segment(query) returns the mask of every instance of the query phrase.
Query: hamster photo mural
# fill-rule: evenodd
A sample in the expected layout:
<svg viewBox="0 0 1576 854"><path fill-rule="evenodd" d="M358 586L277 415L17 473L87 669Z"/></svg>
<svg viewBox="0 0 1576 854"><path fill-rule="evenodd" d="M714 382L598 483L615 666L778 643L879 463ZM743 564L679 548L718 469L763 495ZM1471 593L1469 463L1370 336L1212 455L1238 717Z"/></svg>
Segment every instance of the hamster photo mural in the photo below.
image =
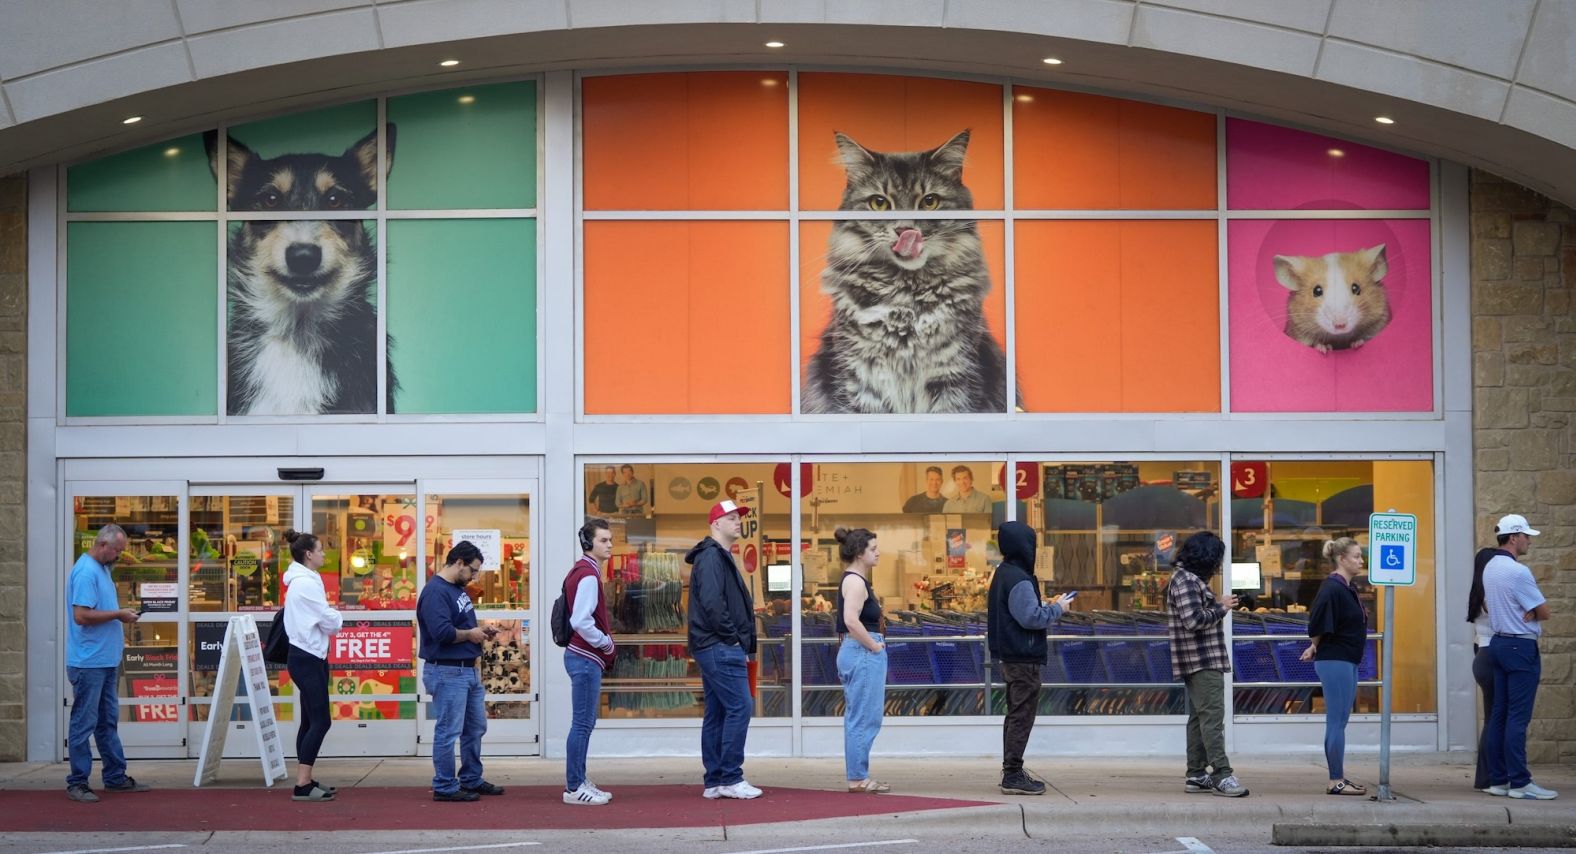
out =
<svg viewBox="0 0 1576 854"><path fill-rule="evenodd" d="M1004 352L987 327L982 304L991 286L976 223L972 220L898 219L837 221L829 239L821 289L831 300L831 315L806 370L801 402L805 413L1003 412L1006 406L1006 362ZM838 210L871 212L971 210L974 202L962 174L970 133L965 129L934 149L909 152L878 152L867 149L849 136L833 132L837 153L847 179Z"/></svg>
<svg viewBox="0 0 1576 854"><path fill-rule="evenodd" d="M1321 256L1274 256L1275 279L1288 290L1285 335L1322 353L1359 348L1377 335L1389 324L1391 317L1384 279L1388 272L1385 244L1353 251L1329 253Z"/></svg>

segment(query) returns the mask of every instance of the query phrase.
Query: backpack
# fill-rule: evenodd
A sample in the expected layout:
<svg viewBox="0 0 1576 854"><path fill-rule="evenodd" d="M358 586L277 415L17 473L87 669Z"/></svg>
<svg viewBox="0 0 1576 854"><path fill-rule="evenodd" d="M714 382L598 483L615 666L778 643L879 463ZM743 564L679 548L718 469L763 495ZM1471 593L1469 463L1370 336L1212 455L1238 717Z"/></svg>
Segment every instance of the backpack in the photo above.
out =
<svg viewBox="0 0 1576 854"><path fill-rule="evenodd" d="M282 606L274 616L269 633L263 648L263 656L265 661L277 664L287 664L290 646L288 634L285 625L285 610Z"/></svg>
<svg viewBox="0 0 1576 854"><path fill-rule="evenodd" d="M561 590L560 595L555 601L550 616L549 624L553 642L560 647L568 647L572 634L567 612L566 591Z"/></svg>

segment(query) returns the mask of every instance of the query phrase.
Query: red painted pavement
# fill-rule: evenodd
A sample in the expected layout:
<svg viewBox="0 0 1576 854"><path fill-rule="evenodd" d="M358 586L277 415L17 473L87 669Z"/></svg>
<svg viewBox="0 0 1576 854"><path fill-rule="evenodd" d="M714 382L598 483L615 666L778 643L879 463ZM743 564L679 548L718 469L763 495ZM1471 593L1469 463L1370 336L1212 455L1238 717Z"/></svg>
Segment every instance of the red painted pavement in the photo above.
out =
<svg viewBox="0 0 1576 854"><path fill-rule="evenodd" d="M471 803L434 803L429 790L412 788L343 788L333 803L292 802L288 786L271 789L173 789L131 794L100 792L101 802L92 805L70 802L62 790L14 790L0 793L0 832L191 831L263 830L292 831L403 830L611 829L720 826L895 813L988 805L984 802L888 794L880 795L788 788L767 788L763 797L749 801L703 799L698 786L615 786L615 801L601 808L562 804L560 787L508 787L505 794Z"/></svg>

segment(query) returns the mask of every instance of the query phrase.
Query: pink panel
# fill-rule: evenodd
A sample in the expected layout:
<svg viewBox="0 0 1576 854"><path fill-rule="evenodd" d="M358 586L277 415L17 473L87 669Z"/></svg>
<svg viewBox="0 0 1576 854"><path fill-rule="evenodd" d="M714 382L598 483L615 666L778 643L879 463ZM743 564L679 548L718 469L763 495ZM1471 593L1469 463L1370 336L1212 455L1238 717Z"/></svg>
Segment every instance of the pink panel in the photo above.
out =
<svg viewBox="0 0 1576 854"><path fill-rule="evenodd" d="M1229 312L1231 409L1241 412L1424 412L1433 410L1430 231L1428 220L1239 220L1228 223ZM1392 319L1361 347L1323 352L1291 338L1286 331L1290 291L1275 279L1275 255L1308 256L1355 252L1384 244L1388 272L1382 280Z"/></svg>
<svg viewBox="0 0 1576 854"><path fill-rule="evenodd" d="M1426 210L1430 208L1429 167L1426 161L1330 137L1244 120L1227 120L1227 196L1229 209L1245 210Z"/></svg>

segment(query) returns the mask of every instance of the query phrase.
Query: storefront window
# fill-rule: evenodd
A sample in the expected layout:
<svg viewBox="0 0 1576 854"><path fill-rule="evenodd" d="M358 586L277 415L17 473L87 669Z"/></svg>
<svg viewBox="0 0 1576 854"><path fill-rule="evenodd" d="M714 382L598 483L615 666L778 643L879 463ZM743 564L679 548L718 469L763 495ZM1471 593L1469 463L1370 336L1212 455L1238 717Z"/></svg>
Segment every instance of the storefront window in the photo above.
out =
<svg viewBox="0 0 1576 854"><path fill-rule="evenodd" d="M340 611L414 610L416 601L416 537L419 533L414 495L359 494L355 495L315 495L311 497L312 530L322 541L326 559L320 570L329 602Z"/></svg>
<svg viewBox="0 0 1576 854"><path fill-rule="evenodd" d="M333 720L414 720L417 688L414 665L416 637L413 621L348 620L331 641L329 653L329 688ZM396 699L378 699L388 695L402 695Z"/></svg>
<svg viewBox="0 0 1576 854"><path fill-rule="evenodd" d="M820 463L808 467L801 506L804 586L800 600L802 637L799 644L804 716L840 716L843 711L843 695L836 668L838 637L835 608L843 568L834 534L838 527L869 529L876 534L882 557L870 581L885 615L888 658L887 715L918 716L987 714L985 629L987 584L999 558L994 531L1007 510L999 481L1000 463L947 460L919 462ZM788 616L767 617L768 632L786 634L792 629Z"/></svg>
<svg viewBox="0 0 1576 854"><path fill-rule="evenodd" d="M793 593L782 581L789 577L771 564L789 565L791 552L791 520L786 496L788 463L613 464L613 489L599 489L609 465L595 462L583 467L587 514L609 519L615 544L613 556L603 568L604 587L618 650L615 665L603 678L604 718L699 718L703 711L699 672L687 650L688 567L683 556L708 533L707 512L725 497L759 509L758 537L748 536L735 545L735 559L755 602L758 635L756 715L773 717L789 715L788 633L782 629ZM605 512L604 494L611 493L613 510Z"/></svg>
<svg viewBox="0 0 1576 854"><path fill-rule="evenodd" d="M124 700L168 699L169 703L121 705L121 722L152 723L176 723L180 721L178 668L179 662L178 623L150 621L124 625L125 644L117 696Z"/></svg>
<svg viewBox="0 0 1576 854"><path fill-rule="evenodd" d="M145 611L155 615L174 614L179 608L178 498L174 496L78 496L73 499L73 519L72 554L74 562L92 547L98 532L106 524L116 524L126 532L127 547L110 570L116 587L120 607Z"/></svg>
<svg viewBox="0 0 1576 854"><path fill-rule="evenodd" d="M193 723L207 722L210 714L211 701L217 681L228 621L200 620L189 623L189 629L190 719ZM276 721L287 722L293 720L292 687L286 665L265 661L271 695L275 698L274 711ZM239 679L236 698L231 713L231 721L250 721L252 717L250 704L246 702L247 680ZM259 638L268 639L272 624L272 616L257 615Z"/></svg>
<svg viewBox="0 0 1576 854"><path fill-rule="evenodd" d="M193 611L266 611L281 607L280 581L292 558L282 536L295 520L295 497L290 495L192 496L191 509L189 608Z"/></svg>
<svg viewBox="0 0 1576 854"><path fill-rule="evenodd" d="M1019 463L1017 481L1028 524L1039 532L1040 551L1035 569L1047 594L1078 591L1072 610L1053 627L1050 657L1044 669L1040 713L1053 715L1134 715L1179 714L1184 711L1184 691L1173 679L1164 595L1173 569L1172 561L1181 539L1198 530L1220 530L1220 483L1218 463L1197 461Z"/></svg>
<svg viewBox="0 0 1576 854"><path fill-rule="evenodd" d="M426 500L427 515L435 519L428 537L428 579L440 569L449 550L460 540L473 541L485 555L482 570L469 589L476 608L484 611L526 609L530 607L531 552L529 530L529 497L524 495L445 495L427 494Z"/></svg>
<svg viewBox="0 0 1576 854"><path fill-rule="evenodd" d="M1397 596L1393 707L1398 714L1435 712L1435 537L1432 463L1425 461L1351 461L1240 461L1232 463L1231 585L1248 611L1234 617L1235 703L1238 714L1323 714L1323 695L1312 663L1298 660L1307 643L1307 610L1333 568L1322 552L1325 541L1350 536L1366 547L1369 513L1394 509L1418 517L1417 583L1409 587L1374 587L1359 575L1357 589L1368 615L1371 637L1358 671L1357 712L1379 712L1380 640L1385 595Z"/></svg>

